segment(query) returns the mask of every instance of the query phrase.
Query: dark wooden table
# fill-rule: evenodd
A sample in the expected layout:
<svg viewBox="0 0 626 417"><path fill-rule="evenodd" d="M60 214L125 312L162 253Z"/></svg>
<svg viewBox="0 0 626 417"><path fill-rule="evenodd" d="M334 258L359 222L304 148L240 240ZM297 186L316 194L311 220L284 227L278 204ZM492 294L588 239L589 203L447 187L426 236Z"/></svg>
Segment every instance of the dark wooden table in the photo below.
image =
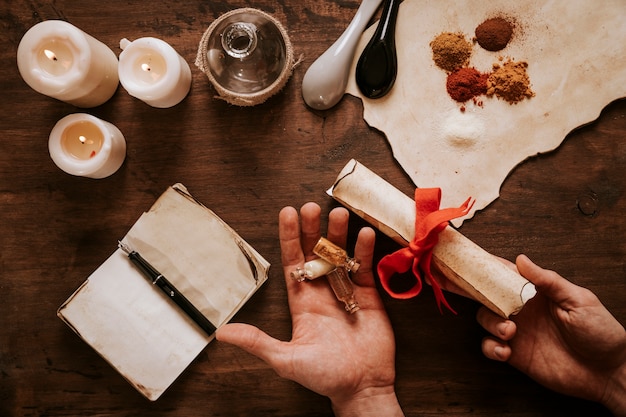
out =
<svg viewBox="0 0 626 417"><path fill-rule="evenodd" d="M413 186L396 161L384 136L363 122L361 101L348 96L335 108L322 112L309 110L301 98L301 81L306 69L345 29L357 9L359 1L302 0L292 1L168 1L146 2L39 0L24 2L4 0L0 6L0 88L2 92L0 154L0 415L5 416L236 416L331 416L328 400L278 376L260 360L232 346L213 341L157 403L148 402L54 315L57 308L116 247L116 242L168 186L179 181L234 228L272 263L271 278L233 320L253 324L284 340L289 340L291 328L277 240L277 215L280 207L316 200L326 212L337 204L324 194L348 159L356 158L409 195ZM28 28L45 19L65 19L107 44L118 54L120 38L158 37L170 43L190 64L194 61L197 45L204 30L218 15L237 7L255 7L273 14L286 25L297 53L305 57L283 92L258 107L236 108L214 98L214 90L193 64L192 92L178 107L158 110L130 97L121 87L109 102L86 112L118 125L129 143L125 165L110 178L98 180L69 176L56 167L48 155L47 140L52 126L67 114L84 111L34 92L20 78L16 64L16 46ZM512 260L521 251L543 265L594 291L621 322L626 322L626 196L626 100L609 103L598 120L571 133L557 151L528 160L515 169L503 185L501 197L461 228L461 232L491 252ZM480 352L480 339L485 335L474 319L477 303L452 295L448 298L459 314L439 314L429 289L417 298L402 302L383 296L397 337L397 395L407 415L560 416L607 414L601 406L550 392L507 365L488 361ZM381 234L377 247L377 258L398 248ZM364 223L356 218L351 223L351 237Z"/></svg>

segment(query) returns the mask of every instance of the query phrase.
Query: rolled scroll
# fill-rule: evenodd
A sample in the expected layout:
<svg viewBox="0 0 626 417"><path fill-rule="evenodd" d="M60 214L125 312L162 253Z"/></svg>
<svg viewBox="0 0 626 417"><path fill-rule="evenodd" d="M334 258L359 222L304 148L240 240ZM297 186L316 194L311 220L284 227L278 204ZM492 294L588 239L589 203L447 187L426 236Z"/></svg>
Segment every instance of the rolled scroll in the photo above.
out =
<svg viewBox="0 0 626 417"><path fill-rule="evenodd" d="M439 235L439 241L433 250L432 260L435 267L453 286L446 282L439 282L442 288L471 298L481 303L497 314L506 318L519 312L528 300L536 294L534 285L449 225ZM339 174L334 184L327 192L332 197L401 245L406 246L413 240L416 210L414 201L353 158L346 165Z"/></svg>

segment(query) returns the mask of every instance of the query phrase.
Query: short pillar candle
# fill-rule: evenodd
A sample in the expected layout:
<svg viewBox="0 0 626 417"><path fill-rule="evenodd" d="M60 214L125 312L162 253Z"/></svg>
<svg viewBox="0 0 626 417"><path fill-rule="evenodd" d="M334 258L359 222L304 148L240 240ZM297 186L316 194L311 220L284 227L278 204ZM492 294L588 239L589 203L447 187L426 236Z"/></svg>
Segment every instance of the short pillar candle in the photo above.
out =
<svg viewBox="0 0 626 417"><path fill-rule="evenodd" d="M126 141L120 130L114 125L89 114L77 113L66 116L57 122L50 134L48 146L51 158L60 169L71 175L88 177L97 179L107 177L116 172L122 165L126 155Z"/></svg>
<svg viewBox="0 0 626 417"><path fill-rule="evenodd" d="M122 85L131 96L135 97L156 108L166 108L174 106L183 100L189 92L191 84L191 72L188 64L170 45L160 39L149 37L144 37L131 42L125 38L120 41L121 53L119 59L119 78Z"/></svg>
<svg viewBox="0 0 626 417"><path fill-rule="evenodd" d="M26 83L37 92L82 108L90 108L103 104L111 98L119 86L118 71L118 61L114 52L103 43L67 22L58 20L48 20L35 25L27 31L20 42L17 52L17 61L19 72Z"/></svg>

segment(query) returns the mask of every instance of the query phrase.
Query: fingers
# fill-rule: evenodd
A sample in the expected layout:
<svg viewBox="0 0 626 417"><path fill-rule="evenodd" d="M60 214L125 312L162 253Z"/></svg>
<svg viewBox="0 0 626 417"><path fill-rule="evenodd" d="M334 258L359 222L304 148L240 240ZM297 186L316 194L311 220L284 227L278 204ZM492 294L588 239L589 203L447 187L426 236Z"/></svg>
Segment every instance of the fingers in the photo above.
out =
<svg viewBox="0 0 626 417"><path fill-rule="evenodd" d="M483 339L481 347L484 355L490 359L500 361L507 361L510 357L512 353L511 349L507 342L515 336L517 329L516 325L513 321L503 318L492 312L485 307L481 307L477 314L477 320L482 327L490 333L493 337L487 337Z"/></svg>
<svg viewBox="0 0 626 417"><path fill-rule="evenodd" d="M299 216L296 209L292 207L284 207L279 214L279 236L281 247L281 260L286 272L293 270L294 266L299 266L306 260L313 259L317 257L312 251L321 236L320 226L321 222L321 208L317 203L308 202L301 207ZM345 208L334 208L329 215L327 238L341 247L345 247L347 236L349 213Z"/></svg>
<svg viewBox="0 0 626 417"><path fill-rule="evenodd" d="M308 202L302 206L300 210L302 235L301 238L301 245L306 261L316 257L313 253L313 248L318 241L321 235L320 228L321 209L319 205L312 202Z"/></svg>
<svg viewBox="0 0 626 417"><path fill-rule="evenodd" d="M329 214L329 218L327 234L327 239L341 247L346 248L348 228L349 214L347 209L340 207L332 209Z"/></svg>
<svg viewBox="0 0 626 417"><path fill-rule="evenodd" d="M506 266L510 269L516 272L518 272L516 265L512 262L504 258L497 256L494 255L495 258Z"/></svg>
<svg viewBox="0 0 626 417"><path fill-rule="evenodd" d="M570 282L553 271L544 269L535 264L526 255L519 255L516 260L516 264L520 274L526 278L536 286L538 290L542 292L547 297L556 303L563 306L579 294L582 288Z"/></svg>
<svg viewBox="0 0 626 417"><path fill-rule="evenodd" d="M478 323L487 331L495 337L503 341L511 340L515 336L517 329L516 324L511 320L503 318L483 306L478 310L477 317Z"/></svg>
<svg viewBox="0 0 626 417"><path fill-rule="evenodd" d="M375 245L375 233L372 228L366 227L359 231L354 251L354 258L358 259L360 263L360 267L356 273L352 273L352 280L358 285L371 287L375 286L372 269L374 245ZM327 236L329 240L343 248L346 247L348 231L349 213L347 209L339 207L332 210L329 214L329 218Z"/></svg>
<svg viewBox="0 0 626 417"><path fill-rule="evenodd" d="M286 273L291 270L296 266L303 264L304 260L304 256L300 240L300 225L297 211L292 207L284 207L279 214L279 236L281 252L281 261Z"/></svg>
<svg viewBox="0 0 626 417"><path fill-rule="evenodd" d="M483 339L481 348L484 355L488 358L494 360L503 362L508 361L511 356L512 351L509 345L495 339L487 337Z"/></svg>
<svg viewBox="0 0 626 417"><path fill-rule="evenodd" d="M354 257L360 260L360 266L357 272L352 274L353 280L357 285L371 287L375 287L374 277L372 268L374 247L375 243L375 233L373 229L369 227L364 227L359 232L354 252Z"/></svg>
<svg viewBox="0 0 626 417"><path fill-rule="evenodd" d="M284 343L271 337L259 329L250 325L239 323L230 323L219 328L216 333L217 340L235 345L251 354L256 356L270 365L273 366L282 350Z"/></svg>
<svg viewBox="0 0 626 417"><path fill-rule="evenodd" d="M279 234L281 249L281 259L289 289L291 282L289 275L297 267L301 267L304 262L318 257L312 252L321 235L320 227L321 207L315 203L310 202L303 205L299 214L294 207L284 207L279 214ZM369 227L362 229L359 233L355 247L354 257L360 260L360 266L358 274L353 274L353 279L358 285L375 287L372 270L373 254L375 242L375 231ZM348 234L349 211L342 207L336 207L329 213L327 238L334 243L345 248Z"/></svg>

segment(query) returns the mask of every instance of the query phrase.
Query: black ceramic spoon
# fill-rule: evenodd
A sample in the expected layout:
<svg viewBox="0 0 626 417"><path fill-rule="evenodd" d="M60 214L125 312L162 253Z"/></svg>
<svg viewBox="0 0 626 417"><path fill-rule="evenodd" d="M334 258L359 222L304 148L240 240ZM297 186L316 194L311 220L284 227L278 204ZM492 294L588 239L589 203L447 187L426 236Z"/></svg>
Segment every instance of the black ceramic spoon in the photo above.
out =
<svg viewBox="0 0 626 417"><path fill-rule="evenodd" d="M384 96L390 91L395 81L397 73L397 61L395 43L395 29L400 0L386 0L378 26L373 36L370 41L364 49L357 63L355 78L357 84L361 92L367 97L371 99L376 99Z"/></svg>

